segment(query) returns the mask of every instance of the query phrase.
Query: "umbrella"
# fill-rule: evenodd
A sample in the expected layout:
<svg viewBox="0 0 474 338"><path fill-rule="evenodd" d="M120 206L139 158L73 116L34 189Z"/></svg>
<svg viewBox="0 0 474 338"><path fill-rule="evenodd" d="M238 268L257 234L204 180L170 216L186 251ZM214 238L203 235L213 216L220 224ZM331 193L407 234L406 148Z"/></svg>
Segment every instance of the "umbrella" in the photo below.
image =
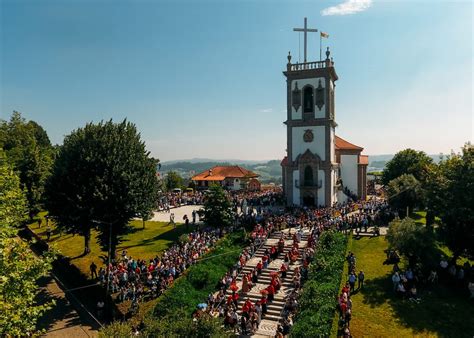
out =
<svg viewBox="0 0 474 338"><path fill-rule="evenodd" d="M208 304L207 306L207 303L201 303L196 306L200 309L204 309L207 308Z"/></svg>

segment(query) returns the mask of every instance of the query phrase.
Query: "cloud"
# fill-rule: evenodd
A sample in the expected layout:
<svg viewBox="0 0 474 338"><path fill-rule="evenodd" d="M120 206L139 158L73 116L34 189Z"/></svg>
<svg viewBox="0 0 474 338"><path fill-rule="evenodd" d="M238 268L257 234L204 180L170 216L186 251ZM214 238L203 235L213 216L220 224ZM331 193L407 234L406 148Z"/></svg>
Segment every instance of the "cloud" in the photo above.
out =
<svg viewBox="0 0 474 338"><path fill-rule="evenodd" d="M338 5L326 8L321 11L321 15L325 16L334 15L348 15L367 10L372 4L372 0L346 0L346 1Z"/></svg>

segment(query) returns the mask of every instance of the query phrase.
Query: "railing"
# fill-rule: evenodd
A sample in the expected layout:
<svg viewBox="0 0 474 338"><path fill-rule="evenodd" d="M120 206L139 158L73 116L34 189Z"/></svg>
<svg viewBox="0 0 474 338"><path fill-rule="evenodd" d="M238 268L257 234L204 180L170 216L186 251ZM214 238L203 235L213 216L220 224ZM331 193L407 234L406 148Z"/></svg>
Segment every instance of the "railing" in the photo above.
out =
<svg viewBox="0 0 474 338"><path fill-rule="evenodd" d="M301 63L297 63L293 64L289 63L287 65L287 70L290 71L296 71L305 70L316 69L332 67L334 66L334 62L329 59L327 59L323 61L318 61Z"/></svg>
<svg viewBox="0 0 474 338"><path fill-rule="evenodd" d="M322 180L319 180L318 183L312 182L303 182L300 186L299 181L300 180L295 180L295 187L298 188L318 188L318 189L322 188Z"/></svg>

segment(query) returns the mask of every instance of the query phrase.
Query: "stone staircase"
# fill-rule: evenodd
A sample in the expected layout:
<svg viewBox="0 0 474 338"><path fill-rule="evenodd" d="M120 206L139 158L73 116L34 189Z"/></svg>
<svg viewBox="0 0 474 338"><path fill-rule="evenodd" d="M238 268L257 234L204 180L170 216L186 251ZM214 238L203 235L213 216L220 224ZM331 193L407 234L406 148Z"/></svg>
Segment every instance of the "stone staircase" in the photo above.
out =
<svg viewBox="0 0 474 338"><path fill-rule="evenodd" d="M243 268L243 272L247 273L251 272L262 258L266 248L270 249L274 245L278 248L278 241L284 233L285 245L283 252L279 254L278 258L272 261L267 268L262 270L257 282L248 293L242 293L242 272L237 279L237 286L239 287L240 297L238 301L238 314L240 319L242 305L248 297L255 304L261 297L260 291L266 288L271 283L271 273L279 270L284 261L285 254L292 249L293 241L289 232L291 230L291 234L295 234L295 229L284 229L283 231L275 232L269 236L262 246L258 249L253 258L250 259ZM254 333L253 337L272 337L276 335L276 332L287 297L293 290L293 277L295 268L302 265L301 256L307 245L309 230L305 229L301 238L299 245L300 256L294 264L290 264L288 269L286 278L281 278L282 285L279 291L275 296L273 301L267 303L267 313L263 315L258 330ZM227 289L227 295L231 295L232 291Z"/></svg>

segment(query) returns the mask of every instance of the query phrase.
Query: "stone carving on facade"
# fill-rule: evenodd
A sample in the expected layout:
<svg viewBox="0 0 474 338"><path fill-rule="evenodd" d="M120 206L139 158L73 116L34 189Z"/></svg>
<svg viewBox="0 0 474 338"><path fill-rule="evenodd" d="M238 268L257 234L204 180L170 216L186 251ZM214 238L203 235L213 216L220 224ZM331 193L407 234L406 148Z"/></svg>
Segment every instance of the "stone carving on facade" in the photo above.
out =
<svg viewBox="0 0 474 338"><path fill-rule="evenodd" d="M316 89L316 105L321 112L321 110L324 104L324 89L322 86L321 80L319 80L319 83L317 88Z"/></svg>
<svg viewBox="0 0 474 338"><path fill-rule="evenodd" d="M305 130L303 137L304 142L309 143L313 141L314 139L314 135L311 129L306 129L308 130Z"/></svg>
<svg viewBox="0 0 474 338"><path fill-rule="evenodd" d="M297 111L301 105L301 91L298 87L298 85L296 81L295 82L295 86L292 92L292 105L296 112Z"/></svg>

